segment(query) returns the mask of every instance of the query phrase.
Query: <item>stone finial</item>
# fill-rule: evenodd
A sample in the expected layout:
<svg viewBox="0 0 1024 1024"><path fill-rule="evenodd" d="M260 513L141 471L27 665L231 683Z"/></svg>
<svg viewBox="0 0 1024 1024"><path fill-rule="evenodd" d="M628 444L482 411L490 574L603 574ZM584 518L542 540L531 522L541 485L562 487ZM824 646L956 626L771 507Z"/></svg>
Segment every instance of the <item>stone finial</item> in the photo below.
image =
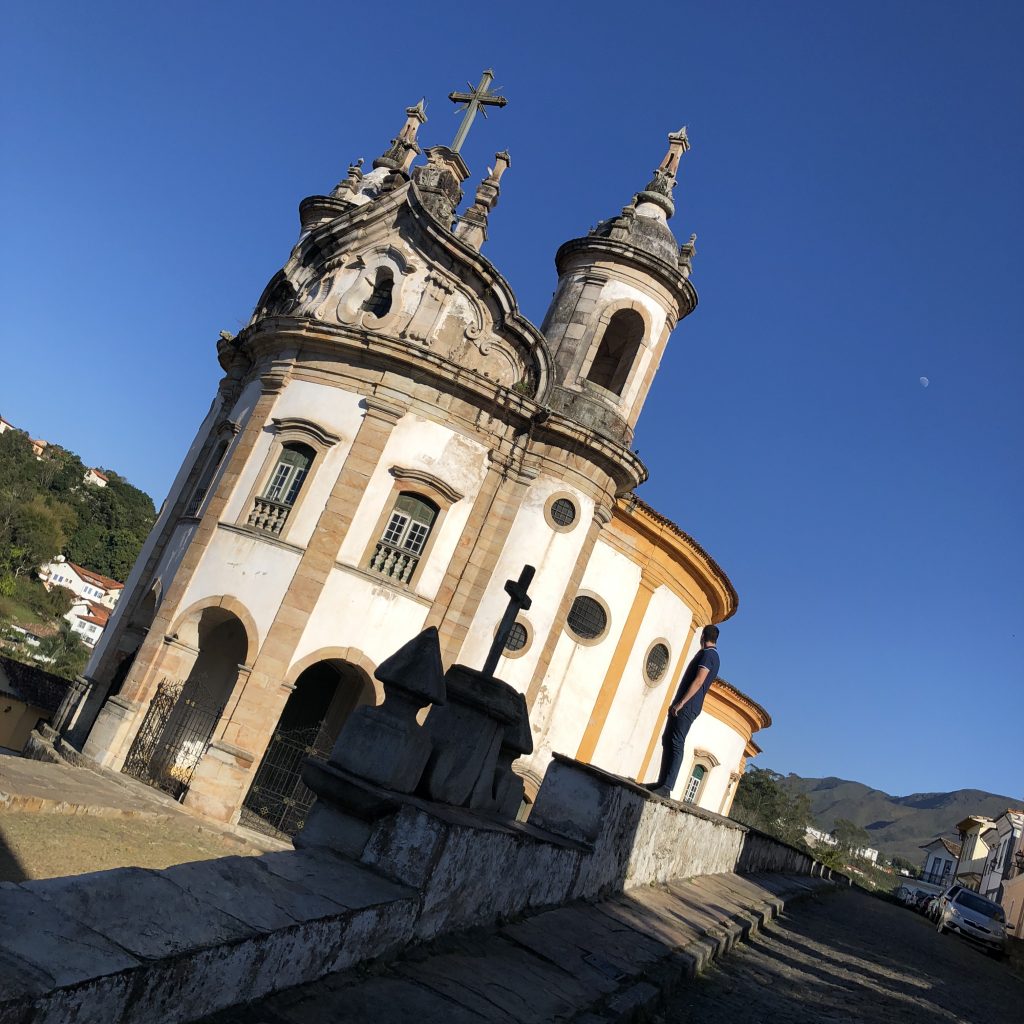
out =
<svg viewBox="0 0 1024 1024"><path fill-rule="evenodd" d="M489 214L497 204L500 193L500 179L510 166L510 155L506 150L495 154L494 168L489 167L487 176L478 187L473 204L460 219L454 232L473 248L478 250L486 239Z"/></svg>
<svg viewBox="0 0 1024 1024"><path fill-rule="evenodd" d="M406 121L398 135L391 142L389 149L372 163L374 168L384 167L407 178L413 160L422 151L416 140L419 128L427 120L424 101L422 98L419 103L406 109Z"/></svg>
<svg viewBox="0 0 1024 1024"><path fill-rule="evenodd" d="M693 259L696 254L696 249L695 245L697 236L694 232L687 242L680 246L679 253L679 266L684 276L688 278L691 271Z"/></svg>
<svg viewBox="0 0 1024 1024"><path fill-rule="evenodd" d="M661 210L667 218L673 216L675 209L672 194L675 187L678 167L681 156L691 148L685 126L678 131L668 135L669 149L654 173L652 178L643 191L637 194L636 201L638 205L651 204Z"/></svg>
<svg viewBox="0 0 1024 1024"><path fill-rule="evenodd" d="M427 211L439 222L447 228L451 228L454 212L462 198L461 183L465 181L469 174L468 168L460 155L446 146L434 146L426 151L427 163L416 167L412 175L418 197Z"/></svg>
<svg viewBox="0 0 1024 1024"><path fill-rule="evenodd" d="M364 161L361 156L354 164L349 165L347 178L338 183L332 191L331 196L337 198L342 198L347 195L354 195L358 192L364 176L361 169Z"/></svg>
<svg viewBox="0 0 1024 1024"><path fill-rule="evenodd" d="M383 685L386 697L380 706L363 705L350 715L339 735L329 759L330 763L354 776L396 792L412 792L421 778L431 752L431 743L426 730L417 721L417 713L428 704L441 705L446 704L446 689L437 629L431 626L378 665L374 675Z"/></svg>

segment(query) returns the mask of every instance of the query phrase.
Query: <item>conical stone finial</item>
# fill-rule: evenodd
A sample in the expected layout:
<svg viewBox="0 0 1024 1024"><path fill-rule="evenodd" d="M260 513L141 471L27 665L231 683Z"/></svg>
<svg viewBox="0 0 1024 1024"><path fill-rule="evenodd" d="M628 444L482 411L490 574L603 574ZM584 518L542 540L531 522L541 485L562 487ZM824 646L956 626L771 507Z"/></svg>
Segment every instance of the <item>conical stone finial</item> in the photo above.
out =
<svg viewBox="0 0 1024 1024"><path fill-rule="evenodd" d="M635 201L638 206L644 203L649 203L661 209L667 218L673 217L675 210L672 194L676 184L678 167L681 156L690 149L686 128L685 126L678 131L668 135L669 149L645 189L637 194Z"/></svg>
<svg viewBox="0 0 1024 1024"><path fill-rule="evenodd" d="M406 121L398 135L391 142L389 149L372 163L374 168L384 167L407 176L413 160L421 151L416 139L419 128L427 119L424 100L422 98L417 104L406 109Z"/></svg>
<svg viewBox="0 0 1024 1024"><path fill-rule="evenodd" d="M487 227L489 215L497 204L500 192L500 181L504 173L510 166L510 155L506 150L495 154L494 168L488 168L488 176L479 184L473 204L460 219L455 231L466 243L478 250L487 237Z"/></svg>

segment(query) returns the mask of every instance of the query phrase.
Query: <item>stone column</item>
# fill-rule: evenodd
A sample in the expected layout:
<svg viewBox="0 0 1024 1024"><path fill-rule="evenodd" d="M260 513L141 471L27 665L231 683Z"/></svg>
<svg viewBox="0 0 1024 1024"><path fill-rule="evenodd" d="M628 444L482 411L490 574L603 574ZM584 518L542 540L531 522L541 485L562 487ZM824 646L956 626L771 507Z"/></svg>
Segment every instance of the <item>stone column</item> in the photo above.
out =
<svg viewBox="0 0 1024 1024"><path fill-rule="evenodd" d="M543 684L556 645L560 637L570 609L579 589L584 574L591 557L601 529L611 521L611 511L607 506L597 505L587 534L565 588L527 692L527 704L532 711Z"/></svg>
<svg viewBox="0 0 1024 1024"><path fill-rule="evenodd" d="M244 669L226 716L217 727L209 765L203 760L193 778L184 803L206 816L228 821L238 811L293 687L283 683L311 611L320 597L356 511L393 428L404 413L406 407L371 396L365 400L366 411L338 477L275 618L250 671Z"/></svg>
<svg viewBox="0 0 1024 1024"><path fill-rule="evenodd" d="M444 662L450 666L456 661L484 593L490 581L530 482L537 476L536 470L520 465L515 457L505 458L491 452L492 464L477 497L460 541L427 619L426 626L437 625Z"/></svg>
<svg viewBox="0 0 1024 1024"><path fill-rule="evenodd" d="M159 682L161 669L167 646L165 639L179 611L179 606L194 573L204 555L226 506L262 432L280 392L287 384L292 360L281 360L272 365L262 379L262 392L244 428L216 491L212 497L159 608L120 694L118 705L108 708L113 699L107 701L100 710L83 748L84 753L105 767L120 771L149 701Z"/></svg>

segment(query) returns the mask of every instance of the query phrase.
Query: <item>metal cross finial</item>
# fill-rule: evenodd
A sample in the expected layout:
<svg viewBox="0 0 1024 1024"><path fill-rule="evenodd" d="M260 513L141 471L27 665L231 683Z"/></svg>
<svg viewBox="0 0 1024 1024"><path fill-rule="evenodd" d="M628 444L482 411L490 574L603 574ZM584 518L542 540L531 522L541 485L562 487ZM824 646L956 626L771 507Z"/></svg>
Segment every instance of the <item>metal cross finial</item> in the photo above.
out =
<svg viewBox="0 0 1024 1024"><path fill-rule="evenodd" d="M448 95L452 102L466 104L461 109L466 111L451 147L454 152L459 152L478 111L486 118L486 106L504 107L508 102L505 97L489 92L489 88L494 76L493 70L488 69L483 74L479 84L475 89L467 82L470 92L453 92Z"/></svg>
<svg viewBox="0 0 1024 1024"><path fill-rule="evenodd" d="M508 580L504 588L510 599L499 625L482 671L483 675L493 677L498 662L504 651L509 636L520 610L529 610L533 600L526 594L536 572L535 566L525 565L518 580Z"/></svg>

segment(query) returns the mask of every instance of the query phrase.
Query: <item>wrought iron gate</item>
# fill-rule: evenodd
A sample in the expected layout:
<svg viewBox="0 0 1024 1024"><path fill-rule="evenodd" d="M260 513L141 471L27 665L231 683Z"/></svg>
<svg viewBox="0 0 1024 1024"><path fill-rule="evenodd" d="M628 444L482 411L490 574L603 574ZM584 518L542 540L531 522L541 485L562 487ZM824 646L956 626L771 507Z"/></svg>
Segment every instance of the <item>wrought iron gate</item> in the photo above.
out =
<svg viewBox="0 0 1024 1024"><path fill-rule="evenodd" d="M308 812L315 800L315 795L301 780L302 762L308 758L325 761L330 753L331 744L322 723L317 726L276 731L256 774L249 792L245 799L239 822L243 826L277 837L292 837L304 827Z"/></svg>
<svg viewBox="0 0 1024 1024"><path fill-rule="evenodd" d="M224 706L214 701L203 683L193 679L186 683L180 680L164 680L160 684L129 752L122 771L148 784L165 791L180 801L188 790L194 771L207 749Z"/></svg>

